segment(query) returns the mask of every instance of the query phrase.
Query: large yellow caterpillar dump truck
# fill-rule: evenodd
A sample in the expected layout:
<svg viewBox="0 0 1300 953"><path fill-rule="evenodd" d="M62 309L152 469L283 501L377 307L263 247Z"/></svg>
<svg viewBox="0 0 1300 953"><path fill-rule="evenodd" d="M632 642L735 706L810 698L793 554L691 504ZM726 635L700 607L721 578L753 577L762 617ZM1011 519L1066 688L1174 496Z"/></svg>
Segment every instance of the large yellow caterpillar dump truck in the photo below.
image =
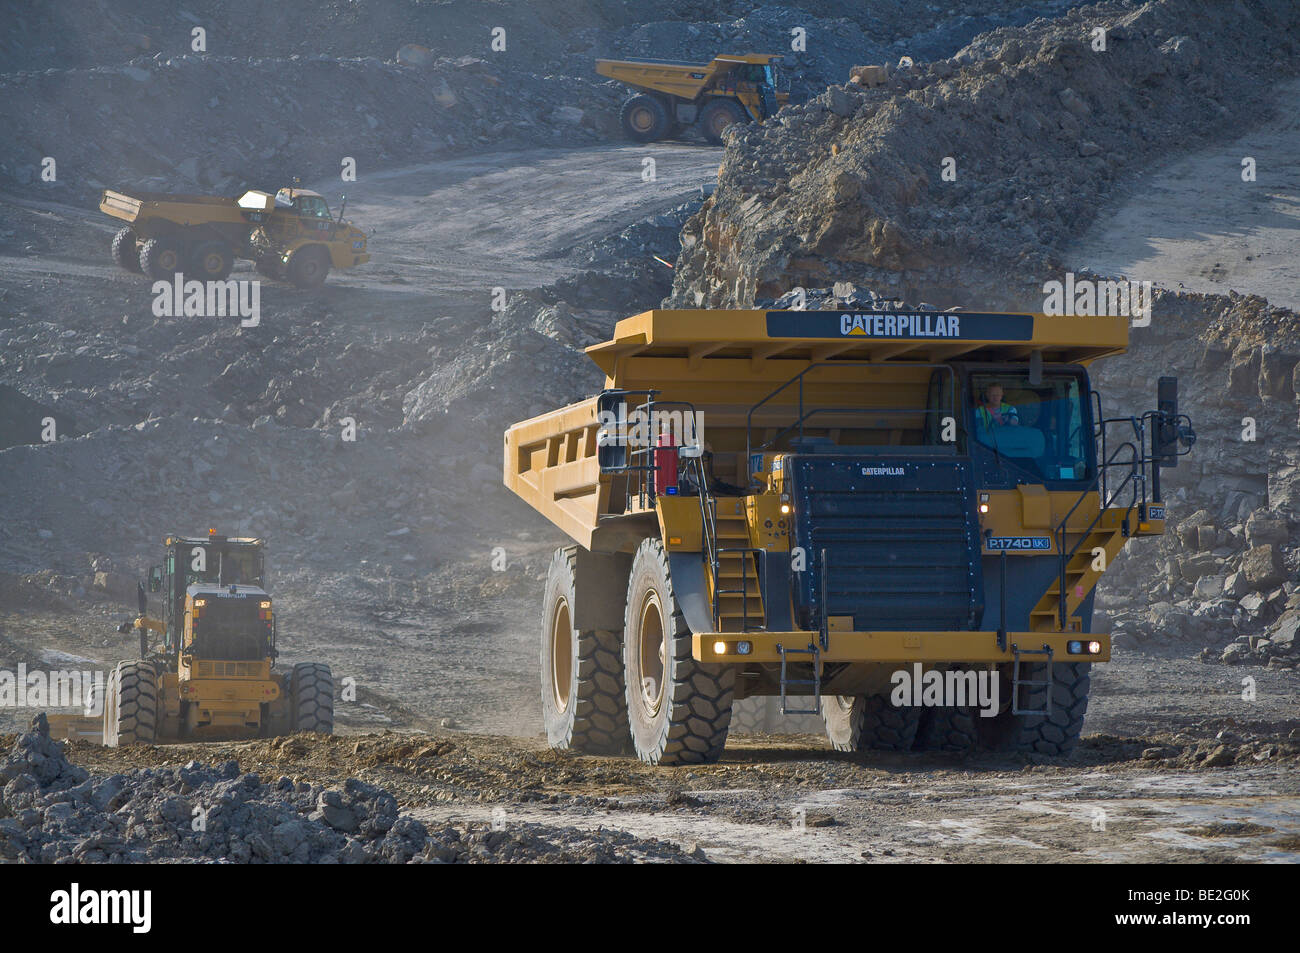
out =
<svg viewBox="0 0 1300 953"><path fill-rule="evenodd" d="M149 571L150 591L162 593L162 619L148 616L145 588L139 587L139 616L118 630L139 633L139 657L119 663L109 675L104 702L102 740L109 746L190 739L208 740L281 735L301 730L333 733L333 677L327 664L298 663L288 672L276 671L276 625L271 596L264 588L264 544L261 539L228 537L211 532L207 537L167 536L164 562Z"/></svg>
<svg viewBox="0 0 1300 953"><path fill-rule="evenodd" d="M346 198L335 220L324 197L313 191L292 187L280 189L275 195L251 189L238 198L106 190L101 194L100 210L129 224L115 235L111 250L114 261L123 269L159 280L171 280L177 272L201 281L223 281L229 276L236 258L254 261L260 274L279 280L288 280L301 289L315 287L323 283L331 268L347 269L369 261L366 233L342 219Z"/></svg>
<svg viewBox="0 0 1300 953"><path fill-rule="evenodd" d="M709 142L720 146L724 130L734 122L761 121L775 114L790 98L776 64L780 57L772 54L719 55L706 65L651 59L595 61L597 72L627 85L638 91L624 103L619 116L626 135L636 142L651 142L676 135L688 127L696 126Z"/></svg>
<svg viewBox="0 0 1300 953"><path fill-rule="evenodd" d="M735 698L777 696L785 713L820 713L836 749L987 747L1065 755L1077 744L1087 704L1091 664L1110 660L1110 637L1092 628L1093 588L1129 538L1163 533L1159 474L1194 442L1189 420L1178 413L1176 379L1162 378L1157 410L1105 418L1087 372L1091 362L1126 351L1127 318L1056 317L1029 313L725 311L654 310L620 321L611 340L586 349L606 375L605 390L591 398L514 425L504 435L504 483L574 540L555 554L546 584L541 619L542 702L550 744L590 752L634 751L651 763L707 762L722 753ZM958 689L939 701L895 690L912 675ZM980 679L997 690L986 707L959 693Z"/></svg>

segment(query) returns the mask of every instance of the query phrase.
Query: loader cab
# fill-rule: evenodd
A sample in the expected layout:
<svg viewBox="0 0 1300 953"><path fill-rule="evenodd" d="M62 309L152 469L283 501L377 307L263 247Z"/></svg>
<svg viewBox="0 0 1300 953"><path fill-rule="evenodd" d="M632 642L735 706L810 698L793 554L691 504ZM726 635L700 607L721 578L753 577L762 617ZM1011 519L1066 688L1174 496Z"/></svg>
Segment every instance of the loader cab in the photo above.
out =
<svg viewBox="0 0 1300 953"><path fill-rule="evenodd" d="M161 570L160 588L164 594L165 650L172 653L181 645L191 590L195 587L204 587L212 590L253 587L264 593L265 577L264 541L256 538L232 538L212 533L205 537L168 537L165 541L165 558Z"/></svg>

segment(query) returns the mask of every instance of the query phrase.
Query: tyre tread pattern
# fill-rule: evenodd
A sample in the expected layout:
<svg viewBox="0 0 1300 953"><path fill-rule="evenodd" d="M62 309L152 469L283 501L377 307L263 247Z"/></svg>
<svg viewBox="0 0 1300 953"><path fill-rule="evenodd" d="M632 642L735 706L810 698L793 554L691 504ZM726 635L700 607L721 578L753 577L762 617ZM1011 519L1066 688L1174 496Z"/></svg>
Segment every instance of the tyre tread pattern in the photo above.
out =
<svg viewBox="0 0 1300 953"><path fill-rule="evenodd" d="M152 664L144 662L119 662L112 676L116 693L117 707L116 744L152 744L157 738L158 703L157 673Z"/></svg>
<svg viewBox="0 0 1300 953"><path fill-rule="evenodd" d="M114 237L111 247L112 257L117 265L127 271L138 274L142 271L137 243L137 236L132 228L127 227L120 230Z"/></svg>
<svg viewBox="0 0 1300 953"><path fill-rule="evenodd" d="M909 706L903 707L894 706L886 694L865 695L857 750L908 751L913 747L920 725L922 708Z"/></svg>
<svg viewBox="0 0 1300 953"><path fill-rule="evenodd" d="M594 630L579 632L573 660L573 683L570 688L570 704L574 712L567 724L566 738L551 746L561 750L570 749L586 754L608 755L628 753L630 746L624 679L621 632ZM573 585L566 585L567 593L573 595L577 574L577 546L559 548L553 558L553 568L565 573ZM543 631L543 652L550 632Z"/></svg>
<svg viewBox="0 0 1300 953"><path fill-rule="evenodd" d="M1052 709L1049 715L1032 715L1020 716L1020 725L1015 747L1022 753L1052 756L1066 756L1073 752L1081 736L1089 700L1091 663L1084 662L1070 663L1055 662L1052 666ZM1025 706L1036 709L1044 706L1048 686L1035 686L1028 690ZM1044 681L1043 663L1034 663L1026 679Z"/></svg>
<svg viewBox="0 0 1300 953"><path fill-rule="evenodd" d="M663 705L667 708L666 716L660 718L661 728L656 744L644 750L637 744L637 755L647 763L667 765L712 763L723 753L730 726L734 693L735 669L728 666L712 666L699 663L693 659L691 633L673 593L667 556L659 539L651 537L643 541L637 551L630 578L627 604L630 613L634 604L638 564L645 560L655 561L660 578L667 581L666 592L660 594L662 606L673 608L671 620L665 620L665 638L672 640L666 668ZM640 703L630 697L635 687L628 685L629 704ZM625 639L625 651L630 651L632 639Z"/></svg>
<svg viewBox="0 0 1300 953"><path fill-rule="evenodd" d="M291 689L294 731L310 731L326 734L333 734L334 681L329 666L321 663L297 663L292 670Z"/></svg>

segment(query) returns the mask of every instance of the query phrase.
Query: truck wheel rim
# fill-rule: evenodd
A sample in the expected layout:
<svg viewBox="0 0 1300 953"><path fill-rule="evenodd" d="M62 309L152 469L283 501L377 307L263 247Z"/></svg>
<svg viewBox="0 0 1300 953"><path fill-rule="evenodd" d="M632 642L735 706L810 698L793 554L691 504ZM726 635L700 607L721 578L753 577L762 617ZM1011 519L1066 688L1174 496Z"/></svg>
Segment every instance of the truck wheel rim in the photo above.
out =
<svg viewBox="0 0 1300 953"><path fill-rule="evenodd" d="M116 733L117 717L117 693L116 672L110 675L106 690L105 705L106 723L112 732Z"/></svg>
<svg viewBox="0 0 1300 953"><path fill-rule="evenodd" d="M211 252L204 257L203 262L203 267L206 273L211 274L218 274L222 269L224 262L222 255L216 252Z"/></svg>
<svg viewBox="0 0 1300 953"><path fill-rule="evenodd" d="M566 600L560 599L556 607L551 626L551 683L553 699L558 711L562 712L567 709L572 683L572 628L569 608Z"/></svg>
<svg viewBox="0 0 1300 953"><path fill-rule="evenodd" d="M639 132L647 132L653 127L654 123L653 116L650 110L646 108L640 108L632 112L631 121L634 128Z"/></svg>
<svg viewBox="0 0 1300 953"><path fill-rule="evenodd" d="M178 261L178 254L172 250L164 250L159 257L159 265L165 271L175 271Z"/></svg>
<svg viewBox="0 0 1300 953"><path fill-rule="evenodd" d="M711 125L713 134L720 137L725 129L730 125L732 120L730 116L721 111L717 111L711 119Z"/></svg>
<svg viewBox="0 0 1300 953"><path fill-rule="evenodd" d="M641 682L641 697L647 711L652 716L658 713L664 694L665 654L665 641L662 613L657 593L652 590L646 594L639 617L639 655Z"/></svg>

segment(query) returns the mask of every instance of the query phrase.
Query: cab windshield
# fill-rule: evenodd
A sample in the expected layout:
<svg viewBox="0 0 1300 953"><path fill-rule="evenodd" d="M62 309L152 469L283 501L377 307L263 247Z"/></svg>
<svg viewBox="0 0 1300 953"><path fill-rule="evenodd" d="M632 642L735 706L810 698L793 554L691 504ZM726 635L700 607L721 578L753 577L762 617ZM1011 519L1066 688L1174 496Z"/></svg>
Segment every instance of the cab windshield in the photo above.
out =
<svg viewBox="0 0 1300 953"><path fill-rule="evenodd" d="M198 583L215 584L224 587L234 584L260 586L262 582L262 561L259 553L251 548L239 549L235 548L221 549L210 547L206 555L205 570L201 572L194 570L192 561L187 565L186 586Z"/></svg>
<svg viewBox="0 0 1300 953"><path fill-rule="evenodd" d="M1093 446L1090 422L1085 411L1080 377L1074 373L1044 371L1040 384L1030 384L1027 372L972 373L970 427L976 441L996 450L998 454L1027 472L1046 481L1087 479L1091 475Z"/></svg>
<svg viewBox="0 0 1300 953"><path fill-rule="evenodd" d="M325 218L330 218L330 211L324 198L317 196L301 196L296 199L296 208L299 214L306 217Z"/></svg>

